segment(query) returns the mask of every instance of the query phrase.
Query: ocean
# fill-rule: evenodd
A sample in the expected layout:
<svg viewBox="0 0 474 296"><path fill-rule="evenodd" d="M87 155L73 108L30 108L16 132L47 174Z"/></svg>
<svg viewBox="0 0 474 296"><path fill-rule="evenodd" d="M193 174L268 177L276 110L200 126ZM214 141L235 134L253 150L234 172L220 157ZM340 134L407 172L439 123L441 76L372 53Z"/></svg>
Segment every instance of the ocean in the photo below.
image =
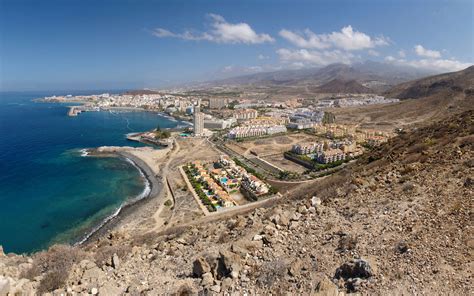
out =
<svg viewBox="0 0 474 296"><path fill-rule="evenodd" d="M181 122L150 112L85 112L76 117L67 117L68 104L32 102L32 99L61 93L0 92L0 242L5 252L28 253L46 248L54 243L73 243L117 210L121 204L142 194L145 189L146 182L138 169L131 163L119 158L107 158L85 157L81 149L106 145L113 146L141 146L124 138L126 133L142 131L154 128L158 125L164 128L177 126Z"/></svg>

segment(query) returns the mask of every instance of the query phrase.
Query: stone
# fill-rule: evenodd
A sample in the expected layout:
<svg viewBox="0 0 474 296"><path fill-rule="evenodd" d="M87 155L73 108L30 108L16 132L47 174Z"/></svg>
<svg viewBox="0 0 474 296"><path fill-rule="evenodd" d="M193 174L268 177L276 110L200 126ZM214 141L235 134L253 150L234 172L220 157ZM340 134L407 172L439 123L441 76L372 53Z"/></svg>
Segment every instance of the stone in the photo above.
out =
<svg viewBox="0 0 474 296"><path fill-rule="evenodd" d="M232 289L233 285L233 280L230 278L225 278L222 282L221 287L221 291L225 291L224 292L228 290Z"/></svg>
<svg viewBox="0 0 474 296"><path fill-rule="evenodd" d="M102 281L105 277L105 273L98 267L96 266L92 268L87 270L83 273L82 279L91 282L95 282Z"/></svg>
<svg viewBox="0 0 474 296"><path fill-rule="evenodd" d="M316 208L320 206L321 206L322 202L320 198L315 196L314 195L311 199L311 205Z"/></svg>
<svg viewBox="0 0 474 296"><path fill-rule="evenodd" d="M288 269L288 271L289 275L294 277L300 275L300 272L302 268L302 260L300 259L295 259L290 265L290 266Z"/></svg>
<svg viewBox="0 0 474 296"><path fill-rule="evenodd" d="M115 252L112 257L112 267L116 269L118 269L120 264L120 260L117 254Z"/></svg>
<svg viewBox="0 0 474 296"><path fill-rule="evenodd" d="M98 289L94 287L94 288L91 289L91 294L93 295L97 295L98 293Z"/></svg>
<svg viewBox="0 0 474 296"><path fill-rule="evenodd" d="M217 278L220 279L230 276L233 278L237 278L241 269L240 257L236 254L226 250L221 250L220 252L220 256L218 260L217 269Z"/></svg>
<svg viewBox="0 0 474 296"><path fill-rule="evenodd" d="M253 237L253 241L261 241L263 238L263 236L258 234L257 234Z"/></svg>
<svg viewBox="0 0 474 296"><path fill-rule="evenodd" d="M110 296L121 295L124 291L125 289L117 286L111 282L106 282L99 290L99 295L104 296Z"/></svg>
<svg viewBox="0 0 474 296"><path fill-rule="evenodd" d="M210 287L210 290L217 293L220 293L221 289L221 286L219 285L214 285Z"/></svg>
<svg viewBox="0 0 474 296"><path fill-rule="evenodd" d="M366 260L361 259L358 259L345 263L336 270L334 278L337 279L342 279L346 280L352 278L360 278L365 279L370 278L373 274L372 269L370 265Z"/></svg>
<svg viewBox="0 0 474 296"><path fill-rule="evenodd" d="M214 279L213 275L209 272L202 274L202 279L201 284L203 287L207 287L212 285L214 283Z"/></svg>
<svg viewBox="0 0 474 296"><path fill-rule="evenodd" d="M293 221L299 221L302 216L300 213L296 212L291 216L290 220Z"/></svg>
<svg viewBox="0 0 474 296"><path fill-rule="evenodd" d="M231 247L232 252L233 252L241 256L241 257L245 257L248 252L249 252L247 248L240 243L233 243Z"/></svg>
<svg viewBox="0 0 474 296"><path fill-rule="evenodd" d="M0 257L4 257L5 255L4 251L2 246L0 244Z"/></svg>
<svg viewBox="0 0 474 296"><path fill-rule="evenodd" d="M308 212L308 208L307 210L306 206L302 205L303 206L298 207L298 213L302 214L306 214Z"/></svg>
<svg viewBox="0 0 474 296"><path fill-rule="evenodd" d="M315 292L313 295L322 296L338 296L339 292L337 287L330 279L325 276L321 281L317 284Z"/></svg>
<svg viewBox="0 0 474 296"><path fill-rule="evenodd" d="M202 275L211 271L210 265L208 263L203 257L198 257L193 263L193 272L194 276L198 277L202 277Z"/></svg>
<svg viewBox="0 0 474 296"><path fill-rule="evenodd" d="M7 277L0 276L0 295L7 295L9 293L10 289L10 282Z"/></svg>

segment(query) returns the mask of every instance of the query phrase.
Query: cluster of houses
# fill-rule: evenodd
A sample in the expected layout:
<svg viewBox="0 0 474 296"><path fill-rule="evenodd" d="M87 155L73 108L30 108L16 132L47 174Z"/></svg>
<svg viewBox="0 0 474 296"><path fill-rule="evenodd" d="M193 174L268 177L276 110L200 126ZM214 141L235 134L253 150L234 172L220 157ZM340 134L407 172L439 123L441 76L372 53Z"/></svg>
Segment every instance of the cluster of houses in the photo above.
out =
<svg viewBox="0 0 474 296"><path fill-rule="evenodd" d="M270 188L267 184L255 176L249 173L226 155L221 155L218 161L212 163L206 163L199 161L195 161L191 163L197 173L194 177L196 180L206 184L206 188L205 193L210 200L214 208L218 209L224 207L231 207L237 205L232 195L240 191L246 197L254 201L259 197L268 193Z"/></svg>
<svg viewBox="0 0 474 296"><path fill-rule="evenodd" d="M334 141L318 142L302 144L296 144L292 146L292 152L299 155L307 155L315 160L320 163L326 164L344 160L349 156L355 156L357 144L354 141L346 140L343 141Z"/></svg>
<svg viewBox="0 0 474 296"><path fill-rule="evenodd" d="M232 192L233 188L232 184L237 184L235 187L239 187L238 186L238 182L232 179L225 182L226 186L218 185L222 182L218 179L218 174L212 174L205 164L200 161L195 161L190 164L195 167L194 168L197 174L194 177L196 180L206 184L206 190L203 190L206 195L211 202L214 208L229 207L235 206L236 204L235 200L230 196L230 192Z"/></svg>

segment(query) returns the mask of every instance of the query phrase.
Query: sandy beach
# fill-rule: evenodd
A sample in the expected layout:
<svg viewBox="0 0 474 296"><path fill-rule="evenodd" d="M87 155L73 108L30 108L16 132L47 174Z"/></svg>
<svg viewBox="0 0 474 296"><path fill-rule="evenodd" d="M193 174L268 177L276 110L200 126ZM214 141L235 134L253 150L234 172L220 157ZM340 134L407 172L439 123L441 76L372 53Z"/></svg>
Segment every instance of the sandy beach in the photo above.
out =
<svg viewBox="0 0 474 296"><path fill-rule="evenodd" d="M77 243L86 244L99 238L113 229L120 229L124 227L131 228L142 228L145 226L136 224L140 224L149 217L157 217L162 205L166 199L166 191L161 173L163 161L165 160L167 155L171 150L171 148L156 149L149 147L126 147L105 146L92 149L88 149L88 155L92 157L120 157L131 161L141 172L148 182L150 189L149 193L141 199L123 205L119 213L112 217L109 217L102 221L103 225L98 225L86 235L78 238ZM148 226L153 228L158 221L149 221L152 225Z"/></svg>

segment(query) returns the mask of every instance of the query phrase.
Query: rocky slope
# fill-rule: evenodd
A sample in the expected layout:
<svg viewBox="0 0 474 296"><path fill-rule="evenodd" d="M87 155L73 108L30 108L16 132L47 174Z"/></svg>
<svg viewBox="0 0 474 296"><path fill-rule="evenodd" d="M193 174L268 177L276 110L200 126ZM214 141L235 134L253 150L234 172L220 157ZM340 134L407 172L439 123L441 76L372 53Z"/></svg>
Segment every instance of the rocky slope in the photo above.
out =
<svg viewBox="0 0 474 296"><path fill-rule="evenodd" d="M443 121L402 134L385 145L363 156L358 162L334 175L297 188L277 204L242 215L214 221L202 220L190 225L168 229L161 233L136 234L115 232L82 248L56 246L47 251L28 256L0 253L0 295L17 291L67 293L86 293L104 295L167 295L215 295L273 294L302 295L342 295L353 292L372 295L468 295L473 289L472 279L474 238L473 233L474 111L469 111Z"/></svg>
<svg viewBox="0 0 474 296"><path fill-rule="evenodd" d="M433 76L399 84L386 92L386 96L401 99L414 99L430 97L444 97L449 98L459 96L474 96L474 66L470 67L461 71Z"/></svg>
<svg viewBox="0 0 474 296"><path fill-rule="evenodd" d="M373 91L354 80L349 80L333 79L327 83L322 85L318 87L318 91L322 93L349 93L353 94L368 93L372 93Z"/></svg>

